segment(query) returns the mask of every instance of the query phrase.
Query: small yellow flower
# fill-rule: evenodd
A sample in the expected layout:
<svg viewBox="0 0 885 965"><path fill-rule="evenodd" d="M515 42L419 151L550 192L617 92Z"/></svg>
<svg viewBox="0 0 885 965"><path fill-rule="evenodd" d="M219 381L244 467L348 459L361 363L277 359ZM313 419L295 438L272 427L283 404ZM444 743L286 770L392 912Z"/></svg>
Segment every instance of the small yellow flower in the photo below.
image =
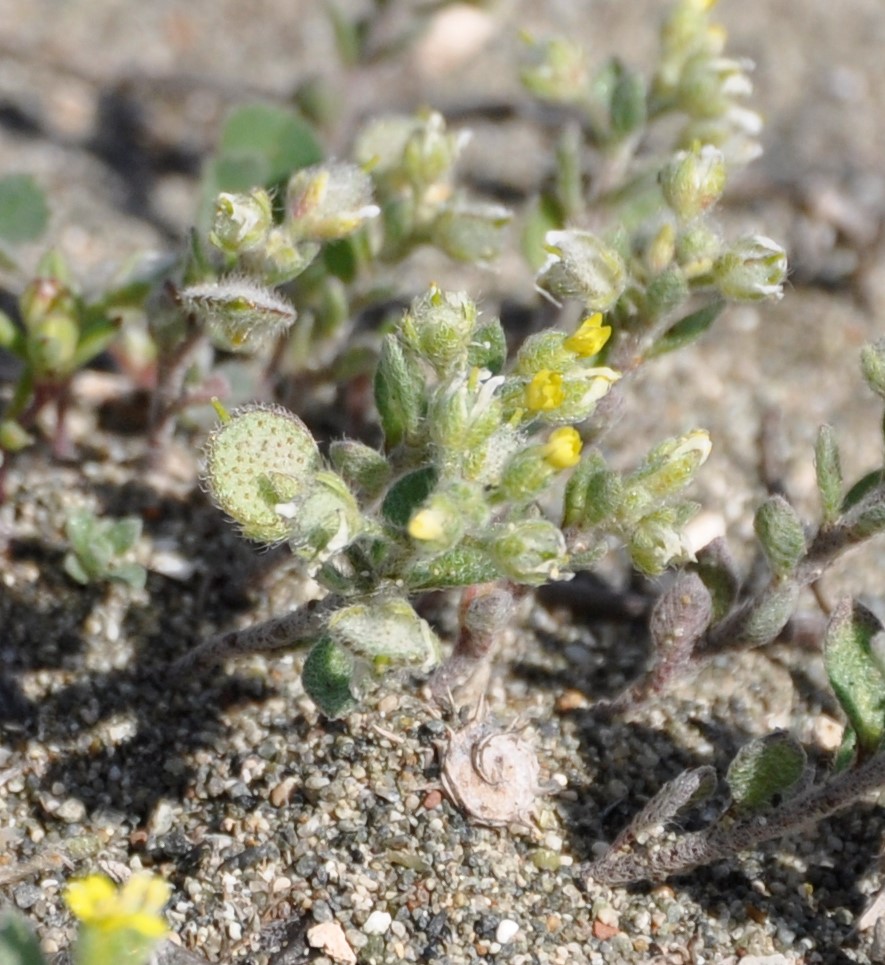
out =
<svg viewBox="0 0 885 965"><path fill-rule="evenodd" d="M119 891L108 877L97 874L69 883L65 893L65 899L71 911L85 926L107 932L131 931L147 938L156 939L164 937L168 929L161 912L170 895L170 886L160 878L149 874L134 874Z"/></svg>
<svg viewBox="0 0 885 965"><path fill-rule="evenodd" d="M554 469L561 470L573 467L578 463L583 445L582 440L577 430L572 427L561 427L552 432L542 450L544 461Z"/></svg>
<svg viewBox="0 0 885 965"><path fill-rule="evenodd" d="M598 312L587 317L573 334L564 340L563 347L582 358L595 356L607 342L612 332L611 326L602 324L603 320L602 314Z"/></svg>
<svg viewBox="0 0 885 965"><path fill-rule="evenodd" d="M422 541L433 541L441 539L444 535L444 519L443 514L432 509L422 509L413 515L408 524L408 533L414 539Z"/></svg>
<svg viewBox="0 0 885 965"><path fill-rule="evenodd" d="M531 411L550 411L559 407L563 402L565 394L562 384L563 380L562 374L548 369L541 369L532 378L525 391L525 405Z"/></svg>

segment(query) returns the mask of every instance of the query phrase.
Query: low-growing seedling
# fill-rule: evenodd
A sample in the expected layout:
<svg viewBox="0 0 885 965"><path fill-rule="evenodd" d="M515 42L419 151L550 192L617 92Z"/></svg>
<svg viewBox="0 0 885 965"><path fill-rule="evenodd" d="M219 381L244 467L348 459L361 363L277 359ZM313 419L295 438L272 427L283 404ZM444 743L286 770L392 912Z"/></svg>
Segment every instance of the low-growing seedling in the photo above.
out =
<svg viewBox="0 0 885 965"><path fill-rule="evenodd" d="M142 565L128 558L140 539L142 527L141 520L135 517L116 519L101 519L88 509L79 509L69 513L65 527L65 534L70 544L70 549L64 557L63 564L66 573L77 582L86 585L107 580L121 581L136 589L142 588L146 581L146 570Z"/></svg>

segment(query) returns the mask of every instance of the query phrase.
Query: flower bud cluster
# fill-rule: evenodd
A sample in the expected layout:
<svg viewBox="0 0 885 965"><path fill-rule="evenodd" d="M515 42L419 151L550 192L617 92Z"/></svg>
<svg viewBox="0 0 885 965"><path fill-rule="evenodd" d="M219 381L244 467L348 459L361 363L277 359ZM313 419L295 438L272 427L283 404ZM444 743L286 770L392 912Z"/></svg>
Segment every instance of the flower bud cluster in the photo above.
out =
<svg viewBox="0 0 885 965"><path fill-rule="evenodd" d="M641 465L630 473L620 474L609 468L599 452L588 453L570 479L566 491L563 522L568 530L582 532L585 543L591 536L598 541L603 534L613 534L626 545L635 566L643 572L652 575L662 572L666 567L692 558L691 548L684 534L684 527L697 511L697 505L681 500L681 494L708 457L711 447L709 436L702 430L694 430L686 435L666 441L652 450Z"/></svg>
<svg viewBox="0 0 885 965"><path fill-rule="evenodd" d="M744 105L745 98L753 91L749 75L753 68L752 61L723 55L727 32L720 25L712 23L709 14L716 0L681 0L674 7L663 28L661 59L652 84L652 97L660 109L679 112L688 118L680 137L683 146L695 143L711 144L721 149L730 163L746 164L762 152L757 139L762 127L761 116Z"/></svg>
<svg viewBox="0 0 885 965"><path fill-rule="evenodd" d="M386 259L400 257L416 245L433 244L457 262L484 263L496 258L503 242L503 233L511 217L511 211L500 205L470 200L455 190L454 169L459 156L470 139L469 132L449 132L442 114L428 110L415 116L387 116L369 123L359 135L355 149L355 158L372 176L381 208L384 233L379 252Z"/></svg>
<svg viewBox="0 0 885 965"><path fill-rule="evenodd" d="M20 419L30 405L32 417L40 404L39 397L46 399L62 393L75 372L105 349L118 333L120 320L109 313L101 301L91 303L85 300L76 289L67 263L59 253L51 251L39 261L35 277L25 286L18 301L19 324L0 311L0 348L13 354L21 363L21 374L11 400L5 405L0 423L0 452L14 452L30 444L32 437Z"/></svg>

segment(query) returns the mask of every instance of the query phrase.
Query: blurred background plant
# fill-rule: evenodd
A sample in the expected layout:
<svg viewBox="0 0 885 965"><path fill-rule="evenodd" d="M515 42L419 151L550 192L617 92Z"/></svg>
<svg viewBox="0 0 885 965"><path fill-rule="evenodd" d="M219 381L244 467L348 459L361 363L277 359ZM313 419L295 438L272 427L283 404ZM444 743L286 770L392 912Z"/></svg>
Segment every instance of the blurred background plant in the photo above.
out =
<svg viewBox="0 0 885 965"><path fill-rule="evenodd" d="M170 895L170 886L160 878L147 873L133 874L120 888L104 875L96 874L69 882L65 896L68 907L80 924L72 949L72 961L77 965L141 965L148 962L154 949L169 932L161 912ZM23 919L10 910L0 916L0 960L6 965L45 965L47 960L42 953L36 937Z"/></svg>

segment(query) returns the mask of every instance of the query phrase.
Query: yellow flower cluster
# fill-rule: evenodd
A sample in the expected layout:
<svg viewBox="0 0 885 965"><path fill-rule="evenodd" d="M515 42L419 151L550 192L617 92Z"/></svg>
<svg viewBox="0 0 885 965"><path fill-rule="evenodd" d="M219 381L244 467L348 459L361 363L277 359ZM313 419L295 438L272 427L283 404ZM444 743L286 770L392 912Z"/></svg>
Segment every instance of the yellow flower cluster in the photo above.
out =
<svg viewBox="0 0 885 965"><path fill-rule="evenodd" d="M149 874L135 874L118 890L110 879L104 875L96 874L69 883L65 893L65 900L72 912L84 926L107 933L126 931L135 932L146 938L157 939L164 937L169 931L161 912L170 895L170 886L160 878Z"/></svg>

